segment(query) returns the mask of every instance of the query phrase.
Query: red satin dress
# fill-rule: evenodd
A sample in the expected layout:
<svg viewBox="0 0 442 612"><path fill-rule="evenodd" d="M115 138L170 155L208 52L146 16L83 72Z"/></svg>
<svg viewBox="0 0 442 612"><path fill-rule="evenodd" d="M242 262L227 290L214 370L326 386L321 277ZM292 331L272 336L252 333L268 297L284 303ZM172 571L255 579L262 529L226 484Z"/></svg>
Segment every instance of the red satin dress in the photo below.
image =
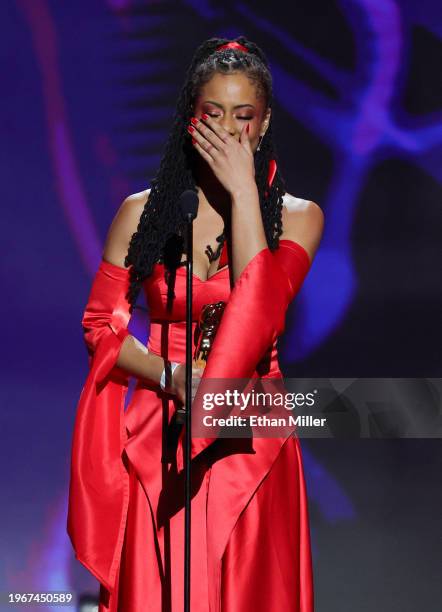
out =
<svg viewBox="0 0 442 612"><path fill-rule="evenodd" d="M126 411L123 407L129 376L114 364L126 335L129 316L125 296L129 281L129 271L102 260L96 276L82 322L91 362L90 372L80 398L73 436L68 522L68 531L77 557L100 582L100 612L182 612L184 587L184 496L182 436L171 460L167 453L167 427L176 407L172 397L162 392L156 385L138 381ZM313 612L313 583L307 500L299 440L293 433L284 438L231 439L197 438L192 440L191 612ZM286 308L300 288L312 262L301 244L281 239L279 249L273 253L267 247L254 256L232 288L225 248L217 272L206 281L193 277L193 327L204 304L225 300L227 304L203 376L217 378L282 377L278 362L276 339L283 332ZM185 267L177 269L172 306L168 308L163 264L156 264L144 287L151 322L148 350L173 361L185 361Z"/></svg>

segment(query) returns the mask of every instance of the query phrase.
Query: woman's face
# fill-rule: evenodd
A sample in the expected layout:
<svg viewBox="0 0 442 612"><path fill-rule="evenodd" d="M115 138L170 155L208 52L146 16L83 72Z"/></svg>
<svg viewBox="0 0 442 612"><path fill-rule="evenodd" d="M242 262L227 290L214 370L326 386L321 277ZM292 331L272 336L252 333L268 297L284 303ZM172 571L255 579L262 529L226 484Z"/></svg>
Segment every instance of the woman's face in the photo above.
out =
<svg viewBox="0 0 442 612"><path fill-rule="evenodd" d="M206 113L213 118L233 136L238 140L244 125L250 124L249 134L252 150L255 151L259 141L259 137L263 135L267 129L270 118L271 109L266 107L264 97L257 97L257 87L244 73L239 72L231 74L225 74L217 72L200 90L196 98L193 112L195 117L200 118L202 114Z"/></svg>

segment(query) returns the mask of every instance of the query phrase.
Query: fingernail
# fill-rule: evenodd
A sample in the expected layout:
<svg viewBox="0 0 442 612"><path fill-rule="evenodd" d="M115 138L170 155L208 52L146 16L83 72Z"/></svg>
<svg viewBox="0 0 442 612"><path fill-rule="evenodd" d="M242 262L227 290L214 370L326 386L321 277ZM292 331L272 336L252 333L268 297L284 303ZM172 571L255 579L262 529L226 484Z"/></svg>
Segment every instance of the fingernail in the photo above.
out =
<svg viewBox="0 0 442 612"><path fill-rule="evenodd" d="M198 123L198 119L197 119L193 117L191 118L191 122L194 126L195 125Z"/></svg>
<svg viewBox="0 0 442 612"><path fill-rule="evenodd" d="M193 133L195 130L196 129L192 126L191 125L187 126L187 128L188 132Z"/></svg>
<svg viewBox="0 0 442 612"><path fill-rule="evenodd" d="M201 115L201 117L203 120L207 120L209 118L208 114L205 113Z"/></svg>
<svg viewBox="0 0 442 612"><path fill-rule="evenodd" d="M249 133L249 130L250 124L247 124L246 128L246 132Z"/></svg>
<svg viewBox="0 0 442 612"><path fill-rule="evenodd" d="M195 144L197 142L195 138L192 137L192 144Z"/></svg>

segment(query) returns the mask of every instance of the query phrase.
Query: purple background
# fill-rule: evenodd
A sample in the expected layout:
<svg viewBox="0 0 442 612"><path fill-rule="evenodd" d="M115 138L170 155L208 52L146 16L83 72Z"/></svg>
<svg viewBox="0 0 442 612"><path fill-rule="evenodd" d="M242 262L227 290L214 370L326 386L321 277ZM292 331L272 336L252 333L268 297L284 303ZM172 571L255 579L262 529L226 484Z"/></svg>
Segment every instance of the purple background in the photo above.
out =
<svg viewBox="0 0 442 612"><path fill-rule="evenodd" d="M437 0L365 0L222 3L200 0L182 2L11 0L0 5L2 94L1 103L1 159L3 263L2 478L5 502L1 507L2 559L0 591L64 590L97 592L97 583L75 559L65 530L70 444L76 404L88 370L80 323L109 223L126 195L147 188L157 168L186 66L197 44L213 35L247 35L267 52L274 77L275 97L274 118L281 164L290 194L318 201L324 211L326 223L323 242L301 293L290 309L282 350L282 366L288 377L441 377L440 283L442 92L440 76L442 12ZM303 440L303 447L311 510L317 612L436 610L440 589L436 569L441 557L433 542L440 527L440 444L438 440ZM138 312L131 321L131 332L145 341L148 321Z"/></svg>

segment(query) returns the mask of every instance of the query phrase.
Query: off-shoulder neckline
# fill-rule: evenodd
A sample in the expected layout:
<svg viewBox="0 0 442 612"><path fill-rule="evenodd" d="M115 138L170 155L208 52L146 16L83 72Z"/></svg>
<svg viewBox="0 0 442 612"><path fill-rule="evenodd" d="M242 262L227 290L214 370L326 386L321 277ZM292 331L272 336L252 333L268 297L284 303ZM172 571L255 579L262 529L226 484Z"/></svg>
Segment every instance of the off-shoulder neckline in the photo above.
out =
<svg viewBox="0 0 442 612"><path fill-rule="evenodd" d="M288 247L294 248L303 253L311 266L310 257L306 249L299 243L293 240L284 238L279 240L279 244L286 243ZM130 266L126 268L121 267L106 260L102 258L99 266L108 267L117 272L121 273L125 273L127 275L130 271ZM229 269L228 265L218 269L207 279L202 279L197 275L193 272L193 276L202 283L208 282L213 278L219 273L225 271ZM185 266L180 266L177 270L181 269L185 270ZM159 262L158 261L155 265L165 265Z"/></svg>

